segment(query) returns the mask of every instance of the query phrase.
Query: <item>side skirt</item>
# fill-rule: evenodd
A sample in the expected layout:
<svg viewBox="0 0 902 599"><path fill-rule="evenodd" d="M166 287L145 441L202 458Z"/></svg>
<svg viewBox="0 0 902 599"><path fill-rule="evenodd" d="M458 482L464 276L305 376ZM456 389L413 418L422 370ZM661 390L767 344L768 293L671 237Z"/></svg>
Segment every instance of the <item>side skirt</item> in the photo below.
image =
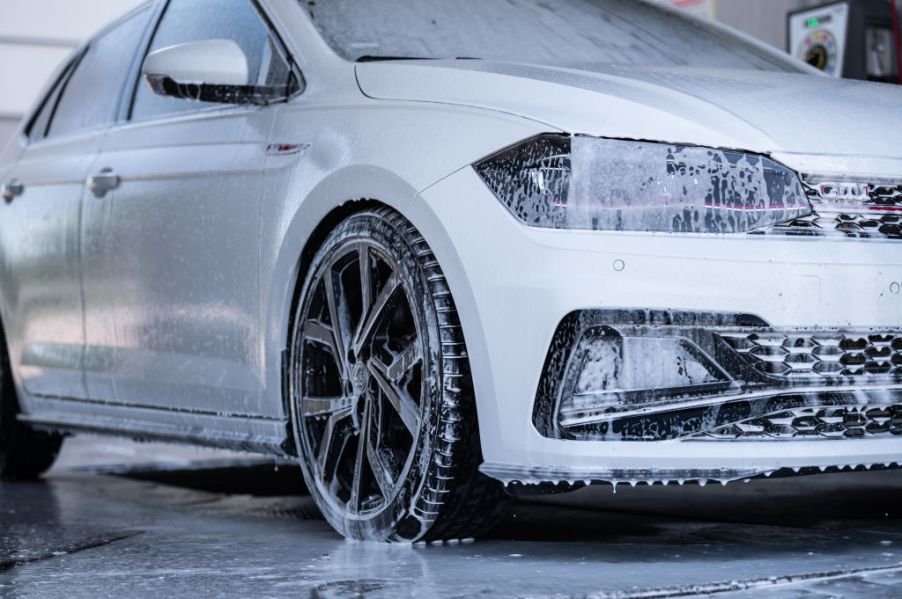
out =
<svg viewBox="0 0 902 599"><path fill-rule="evenodd" d="M139 441L164 441L267 454L279 457L293 457L287 420L261 419L149 408L127 407L63 399L31 397L28 402L31 413L20 415L18 419L37 429L68 433L88 432L129 438Z"/></svg>

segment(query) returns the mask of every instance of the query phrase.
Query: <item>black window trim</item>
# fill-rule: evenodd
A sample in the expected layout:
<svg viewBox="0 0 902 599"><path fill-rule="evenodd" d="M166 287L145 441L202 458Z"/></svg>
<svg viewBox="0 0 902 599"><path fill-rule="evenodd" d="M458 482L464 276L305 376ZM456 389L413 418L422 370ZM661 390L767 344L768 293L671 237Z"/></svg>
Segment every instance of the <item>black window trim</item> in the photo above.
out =
<svg viewBox="0 0 902 599"><path fill-rule="evenodd" d="M72 63L67 73L66 78L61 87L57 96L43 135L41 141L50 139L50 132L62 99L64 98L70 82L87 54L90 50L95 38L80 50L77 57ZM89 132L99 128L95 127L88 130L82 131L76 131L66 135L61 136L60 139L68 137L72 137L76 135Z"/></svg>
<svg viewBox="0 0 902 599"><path fill-rule="evenodd" d="M126 95L125 91L135 66L138 57L144 55L139 52L148 36L149 26L158 15L151 14L145 27L144 38L136 48L125 84L119 91L119 98L116 104L116 111L110 122L82 130L72 132L56 137L49 136L56 113L61 101L65 95L70 80L93 45L95 41L143 11L150 9L161 0L150 0L139 5L98 31L88 42L78 49L60 73L37 108L29 117L27 126L22 130L22 137L25 146L61 140L76 139L105 131L119 123L122 117L123 101ZM45 129L40 138L34 139L32 129L47 103L53 99L54 104Z"/></svg>
<svg viewBox="0 0 902 599"><path fill-rule="evenodd" d="M284 102L287 102L305 93L307 87L307 83L302 70L296 59L289 49L277 27L276 27L259 0L251 0L251 1L270 33L276 42L277 49L285 60L297 85L295 92L288 96Z"/></svg>
<svg viewBox="0 0 902 599"><path fill-rule="evenodd" d="M221 106L199 106L195 109L172 114L162 115L136 121L134 117L134 106L139 87L142 83L141 70L169 6L172 0L157 0L159 5L141 47L143 51L136 54L141 59L136 61L135 73L130 74L132 84L126 83L125 89L129 91L124 94L119 120L113 126L141 125L172 120L182 120L214 114L219 115L232 112L238 113L256 110L267 107L238 104L225 104ZM296 60L289 50L278 30L258 0L246 0L251 3L270 35L276 43L276 48L286 62L297 84L297 90L280 102L274 102L271 104L286 103L305 93L307 86L306 80Z"/></svg>
<svg viewBox="0 0 902 599"><path fill-rule="evenodd" d="M23 129L22 134L27 146L48 140L48 132L60 101L68 85L69 80L89 48L87 45L78 49L59 72L57 77L47 91L46 94L28 118L27 124ZM54 102L43 131L36 138L34 128L39 118L49 102Z"/></svg>
<svg viewBox="0 0 902 599"><path fill-rule="evenodd" d="M152 2L141 6L153 5L152 12L142 38L138 45L121 92L116 121L112 125L119 126L130 121L132 108L134 99L140 79L140 72L147 54L158 29L169 0L152 0Z"/></svg>

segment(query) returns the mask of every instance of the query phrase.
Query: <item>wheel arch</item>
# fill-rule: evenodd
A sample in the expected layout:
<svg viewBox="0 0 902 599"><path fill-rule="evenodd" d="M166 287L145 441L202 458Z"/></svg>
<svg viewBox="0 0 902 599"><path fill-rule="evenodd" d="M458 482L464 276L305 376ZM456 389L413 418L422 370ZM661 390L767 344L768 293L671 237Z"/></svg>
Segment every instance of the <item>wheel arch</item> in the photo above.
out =
<svg viewBox="0 0 902 599"><path fill-rule="evenodd" d="M448 276L448 270L458 274L464 272L458 263L446 269L445 261L457 261L457 254L450 239L436 215L411 184L389 170L373 167L350 167L333 173L313 189L304 200L295 205L284 219L288 224L285 229L269 282L271 299L267 307L266 359L273 367L267 369L267 385L272 394L278 393L278 399L290 428L290 400L287 384L288 353L290 348L290 332L304 281L313 258L332 230L343 220L356 213L383 207L396 211L414 225L433 250L442 266L453 294L470 292L468 284L457 276ZM292 435L289 434L289 451L294 452ZM465 323L461 323L466 339L468 331Z"/></svg>

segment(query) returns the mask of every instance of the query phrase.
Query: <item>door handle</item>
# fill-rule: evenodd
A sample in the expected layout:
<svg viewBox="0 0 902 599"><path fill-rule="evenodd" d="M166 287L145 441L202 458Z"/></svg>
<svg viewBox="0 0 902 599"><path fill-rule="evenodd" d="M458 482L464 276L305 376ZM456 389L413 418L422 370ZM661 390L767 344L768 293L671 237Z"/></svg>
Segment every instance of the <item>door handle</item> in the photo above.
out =
<svg viewBox="0 0 902 599"><path fill-rule="evenodd" d="M120 177L114 173L113 168L103 168L100 172L90 177L87 182L89 188L97 198L101 198L105 197L107 193L118 188L121 182Z"/></svg>
<svg viewBox="0 0 902 599"><path fill-rule="evenodd" d="M25 187L23 183L16 179L14 179L7 182L2 185L2 196L6 203L10 203L17 197L22 195L25 191Z"/></svg>

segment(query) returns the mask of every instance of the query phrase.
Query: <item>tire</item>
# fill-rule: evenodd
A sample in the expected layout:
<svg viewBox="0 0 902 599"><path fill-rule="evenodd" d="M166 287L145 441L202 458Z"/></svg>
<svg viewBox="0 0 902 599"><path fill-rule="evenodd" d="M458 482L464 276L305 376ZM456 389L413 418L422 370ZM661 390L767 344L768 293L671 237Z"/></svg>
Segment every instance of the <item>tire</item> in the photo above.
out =
<svg viewBox="0 0 902 599"><path fill-rule="evenodd" d="M36 479L53 465L61 446L62 439L59 435L32 430L17 420L19 409L15 388L12 379L6 347L0 344L0 481L22 481Z"/></svg>
<svg viewBox="0 0 902 599"><path fill-rule="evenodd" d="M502 517L507 497L501 485L478 471L482 460L475 403L463 333L447 282L429 246L411 224L393 210L381 209L352 215L330 234L312 261L300 294L292 327L288 380L296 445L307 486L329 524L349 539L394 542L411 542L470 538L484 534Z"/></svg>

